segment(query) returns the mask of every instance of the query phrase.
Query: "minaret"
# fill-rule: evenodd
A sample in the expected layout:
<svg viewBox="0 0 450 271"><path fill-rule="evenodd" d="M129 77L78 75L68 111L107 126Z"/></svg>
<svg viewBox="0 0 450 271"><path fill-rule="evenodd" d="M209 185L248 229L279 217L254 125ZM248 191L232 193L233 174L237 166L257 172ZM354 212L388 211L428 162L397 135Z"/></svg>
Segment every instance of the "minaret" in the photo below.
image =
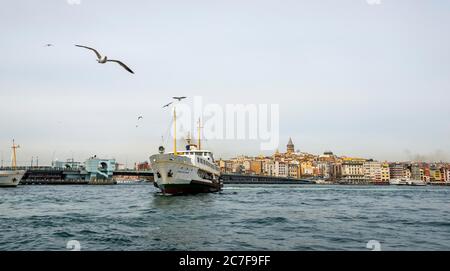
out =
<svg viewBox="0 0 450 271"><path fill-rule="evenodd" d="M295 152L295 148L291 138L289 138L289 141L287 145L287 153L293 153Z"/></svg>

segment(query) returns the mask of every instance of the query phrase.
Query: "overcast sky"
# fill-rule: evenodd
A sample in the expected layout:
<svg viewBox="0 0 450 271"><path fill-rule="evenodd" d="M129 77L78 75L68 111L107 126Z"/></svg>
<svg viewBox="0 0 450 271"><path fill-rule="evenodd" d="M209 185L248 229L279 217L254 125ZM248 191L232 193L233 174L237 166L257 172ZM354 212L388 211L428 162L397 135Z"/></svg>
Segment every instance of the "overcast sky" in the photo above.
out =
<svg viewBox="0 0 450 271"><path fill-rule="evenodd" d="M5 160L10 160L11 138L20 143L19 159L22 164L38 155L42 164L49 164L53 157L62 160L72 157L81 161L92 155L117 158L120 162L130 164L148 159L149 155L155 153L171 117L161 108L173 95L202 96L205 103L230 104L280 104L280 150L284 150L290 136L299 150L318 154L330 149L339 155L357 156L385 160L407 160L419 156L430 159L450 159L450 1L434 0L382 0L380 5L369 5L367 0L226 0L157 0L141 1L81 0L79 5L70 5L67 0L17 0L2 1L0 13L0 149ZM214 151L216 157L228 157L240 154L260 155L259 141L208 141L208 147ZM124 60L137 74L131 75L115 64L98 65L92 53L72 45L83 44L96 47L110 57ZM135 120L140 114L144 116L137 129ZM54 47L45 47L45 43L53 43Z"/></svg>

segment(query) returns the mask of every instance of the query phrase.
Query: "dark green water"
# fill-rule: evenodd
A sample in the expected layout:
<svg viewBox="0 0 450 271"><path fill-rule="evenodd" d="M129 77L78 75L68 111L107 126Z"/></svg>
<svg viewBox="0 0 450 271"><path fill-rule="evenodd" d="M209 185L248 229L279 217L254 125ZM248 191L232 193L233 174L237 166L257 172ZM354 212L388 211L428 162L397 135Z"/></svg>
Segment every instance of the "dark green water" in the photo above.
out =
<svg viewBox="0 0 450 271"><path fill-rule="evenodd" d="M382 250L450 250L450 187L309 186L269 185L260 187L245 185L233 185L226 187L222 193L177 197L166 197L158 194L152 185L144 184L139 185L93 186L20 186L16 189L0 189L0 250L67 250L66 245L69 240L77 240L81 245L81 250L367 250L366 245L369 240L380 241Z"/></svg>

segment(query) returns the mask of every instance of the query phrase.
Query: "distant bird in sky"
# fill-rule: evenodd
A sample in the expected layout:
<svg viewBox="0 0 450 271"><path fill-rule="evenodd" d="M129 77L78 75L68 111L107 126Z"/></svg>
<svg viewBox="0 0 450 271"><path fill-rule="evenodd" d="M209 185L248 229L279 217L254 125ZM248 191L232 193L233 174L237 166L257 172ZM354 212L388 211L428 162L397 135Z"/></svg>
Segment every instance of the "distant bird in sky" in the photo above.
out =
<svg viewBox="0 0 450 271"><path fill-rule="evenodd" d="M163 106L163 108L169 107L172 103L173 105L173 102L171 102Z"/></svg>
<svg viewBox="0 0 450 271"><path fill-rule="evenodd" d="M180 101L187 98L188 97L183 97L185 96L181 97L173 97L173 99L175 99L179 101Z"/></svg>
<svg viewBox="0 0 450 271"><path fill-rule="evenodd" d="M81 45L75 45L75 46L87 49L92 51L96 54L97 58L97 62L101 64L104 64L108 62L113 62L117 63L123 67L124 69L133 74L135 73L127 66L122 62L118 60L111 60L106 57L108 56L104 56L102 57L98 51L96 49L89 47Z"/></svg>
<svg viewBox="0 0 450 271"><path fill-rule="evenodd" d="M139 120L143 119L143 116L139 116L138 119Z"/></svg>
<svg viewBox="0 0 450 271"><path fill-rule="evenodd" d="M44 46L46 47L52 47L54 45L49 43Z"/></svg>

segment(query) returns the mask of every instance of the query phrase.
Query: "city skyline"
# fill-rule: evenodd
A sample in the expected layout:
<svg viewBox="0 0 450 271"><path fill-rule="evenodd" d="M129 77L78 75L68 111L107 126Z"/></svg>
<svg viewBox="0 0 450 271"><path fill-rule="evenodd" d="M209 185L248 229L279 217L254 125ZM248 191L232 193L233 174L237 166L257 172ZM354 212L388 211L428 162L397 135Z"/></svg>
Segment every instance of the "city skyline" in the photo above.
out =
<svg viewBox="0 0 450 271"><path fill-rule="evenodd" d="M450 161L438 158L443 157L442 153L438 153L428 156L406 154L412 158L403 160L397 160L379 159L369 156L361 156L349 155L345 153L335 153L331 150L325 150L320 153L313 153L305 151L295 147L292 138L289 138L287 145L283 148L277 148L273 153L267 154L250 154L236 153L233 155L228 157L216 156L217 162L224 160L230 160L243 158L258 159L275 157L279 155L287 154L291 153L297 155L309 155L317 157L331 155L341 159L351 159L371 161L383 163L418 163L437 164L441 163L446 164L450 164ZM74 155L74 152L70 152L70 155L64 158L59 158L55 151L50 162L40 160L38 155L31 156L28 160L22 159L17 160L18 166L28 167L31 166L55 166L55 163L73 162L78 163L82 163L95 156L96 157L107 159L115 159L117 165L123 168L136 168L139 164L148 163L148 159L138 160L119 160L112 156L98 156L97 154L93 154L88 157L81 157ZM0 166L9 167L12 162L12 160L5 156L4 152L0 150L1 158L0 156L1 162ZM19 150L21 145L16 145Z"/></svg>
<svg viewBox="0 0 450 271"><path fill-rule="evenodd" d="M283 149L290 136L301 151L318 154L328 150L340 155L371 158L382 161L405 161L417 159L450 161L449 91L450 57L448 51L450 39L446 34L450 21L446 11L450 8L450 3L439 1L384 1L379 5L369 5L367 1L264 1L192 2L174 1L135 3L131 5L117 1L82 1L76 5L69 5L67 1L52 1L38 2L26 0L3 3L0 13L0 29L3 34L0 50L3 64L0 68L0 126L5 127L0 134L0 150L5 161L9 159L12 138L23 147L18 152L18 162L29 162L32 156L39 156L40 164L49 164L53 158L83 160L93 155L115 158L119 161L132 163L145 160L157 150L170 119L170 112L160 109L173 96L202 96L207 104L278 104L280 109L279 149ZM207 145L217 157L230 158L237 155L269 155L275 151L260 151L258 140L208 140ZM124 60L137 74L130 75L114 65L96 65L92 55L75 47L77 43L92 46L107 54ZM136 129L136 117L143 114L144 119ZM98 17L99 9L106 13Z"/></svg>

